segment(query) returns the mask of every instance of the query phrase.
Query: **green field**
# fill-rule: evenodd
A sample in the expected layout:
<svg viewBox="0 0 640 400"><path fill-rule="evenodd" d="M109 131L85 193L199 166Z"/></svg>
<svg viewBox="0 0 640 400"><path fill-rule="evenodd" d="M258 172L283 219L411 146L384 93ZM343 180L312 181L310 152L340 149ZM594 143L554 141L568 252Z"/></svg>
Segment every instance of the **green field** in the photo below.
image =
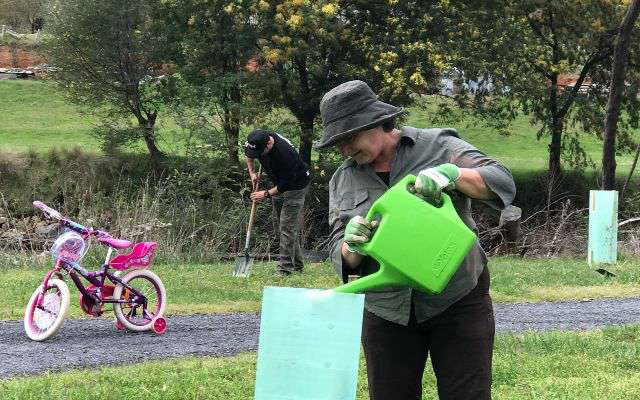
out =
<svg viewBox="0 0 640 400"><path fill-rule="evenodd" d="M21 153L28 151L43 152L53 149L78 147L87 152L99 152L99 142L90 134L98 119L90 114L89 110L82 110L68 101L63 94L53 83L45 81L1 80L0 85L0 152ZM164 121L161 114L158 124L160 137L159 144L162 149L170 153L179 151L184 147L174 141L176 127L173 121ZM146 150L142 142L135 145L133 150L141 152Z"/></svg>
<svg viewBox="0 0 640 400"><path fill-rule="evenodd" d="M44 81L6 81L0 81L0 151L16 153L32 150L38 152L46 151L52 148L70 148L76 146L90 152L99 151L98 143L90 134L93 124L97 122L96 117L81 114L78 108L69 103L53 83ZM471 120L464 121L455 126L460 132L462 137L490 155L502 161L515 172L525 172L545 170L547 165L547 150L548 138L536 139L537 127L530 125L526 116L520 116L511 127L510 135L505 137ZM158 121L159 143L164 152L182 152L184 146L176 140L179 130L171 119L161 114ZM406 124L419 127L430 127L425 109L410 107ZM601 156L601 142L593 137L584 137L583 144L588 153L599 167ZM627 154L618 156L618 174L623 175L627 173L632 161L632 155ZM133 150L145 152L144 145L138 144Z"/></svg>
<svg viewBox="0 0 640 400"><path fill-rule="evenodd" d="M477 120L468 119L453 127L457 129L464 139L494 158L499 160L516 173L526 173L546 170L548 166L548 151L549 137L544 137L539 140L535 138L540 126L532 126L527 116L519 115L511 126L507 136L500 135L496 131L481 125ZM586 152L593 161L597 168L601 168L602 148L602 142L595 137L583 135L581 139L581 143ZM423 109L409 108L409 116L407 120L408 125L420 127L430 127L428 116ZM633 154L625 154L617 156L617 175L627 175L633 160Z"/></svg>
<svg viewBox="0 0 640 400"><path fill-rule="evenodd" d="M37 81L0 80L0 114L2 118L0 122L0 150L8 152L18 153L29 150L42 151L58 147L68 148L76 145L87 151L98 151L98 146L94 138L90 136L91 125L95 120L88 116L81 115L78 109L69 103L53 84Z"/></svg>
<svg viewBox="0 0 640 400"><path fill-rule="evenodd" d="M578 333L562 332L515 334L498 334L495 343L493 370L493 399L500 400L579 399L583 400L628 399L640 399L640 371L637 360L640 355L640 327L634 326ZM256 366L256 354L244 354L230 358L184 358L86 370L78 370L59 373L49 373L36 377L0 380L0 392L3 400L39 400L45 392L49 398L73 400L138 398L141 394L147 400L177 399L202 400L245 400L253 397ZM424 379L423 400L437 399L432 371L429 367ZM356 399L361 400L368 399L365 366L361 358Z"/></svg>
<svg viewBox="0 0 640 400"><path fill-rule="evenodd" d="M331 265L324 263L307 264L304 274L298 274L287 277L274 277L275 263L258 263L254 266L252 275L246 279L239 279L231 276L233 265L229 263L216 264L154 264L153 269L162 279L167 289L169 300L167 314L181 314L250 311L259 311L263 286L279 286L313 288L332 288L340 283ZM640 296L640 265L633 261L625 261L607 268L617 276L607 279L590 269L583 260L554 259L525 259L505 257L491 258L491 293L495 302L528 302L615 297ZM48 269L44 266L34 267L23 265L12 267L0 267L0 319L22 319L24 306ZM68 279L72 295L71 318L84 316L75 299L77 290ZM114 316L110 313L106 313L107 319Z"/></svg>

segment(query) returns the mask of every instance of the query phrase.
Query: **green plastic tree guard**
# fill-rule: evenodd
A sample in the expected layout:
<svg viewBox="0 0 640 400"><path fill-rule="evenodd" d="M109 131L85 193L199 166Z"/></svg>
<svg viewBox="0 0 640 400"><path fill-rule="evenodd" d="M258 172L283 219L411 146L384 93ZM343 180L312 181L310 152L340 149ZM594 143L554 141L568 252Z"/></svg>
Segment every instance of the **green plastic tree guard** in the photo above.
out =
<svg viewBox="0 0 640 400"><path fill-rule="evenodd" d="M607 264L615 264L617 259L617 233L618 191L613 191L590 190L589 219L588 248L588 265Z"/></svg>
<svg viewBox="0 0 640 400"><path fill-rule="evenodd" d="M255 400L354 400L356 392L364 302L364 295L339 293L329 290L274 287L266 287L263 292L255 393Z"/></svg>

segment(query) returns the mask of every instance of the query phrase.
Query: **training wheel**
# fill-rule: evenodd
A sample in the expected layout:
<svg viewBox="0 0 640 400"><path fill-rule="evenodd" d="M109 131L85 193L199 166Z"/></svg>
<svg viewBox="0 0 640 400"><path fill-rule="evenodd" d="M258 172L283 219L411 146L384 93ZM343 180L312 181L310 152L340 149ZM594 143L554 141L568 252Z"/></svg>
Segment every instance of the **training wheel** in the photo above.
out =
<svg viewBox="0 0 640 400"><path fill-rule="evenodd" d="M163 317L159 317L155 319L153 323L152 328L154 332L155 333L159 335L165 333L167 326L166 319Z"/></svg>
<svg viewBox="0 0 640 400"><path fill-rule="evenodd" d="M115 328L119 331L121 331L125 329L125 326L118 320L116 320L115 323Z"/></svg>

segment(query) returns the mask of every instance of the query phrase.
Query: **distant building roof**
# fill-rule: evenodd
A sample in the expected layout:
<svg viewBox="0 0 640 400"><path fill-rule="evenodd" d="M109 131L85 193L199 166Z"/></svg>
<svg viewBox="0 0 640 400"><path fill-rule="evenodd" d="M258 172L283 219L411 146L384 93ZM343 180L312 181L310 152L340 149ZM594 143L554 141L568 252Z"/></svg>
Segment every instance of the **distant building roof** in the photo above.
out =
<svg viewBox="0 0 640 400"><path fill-rule="evenodd" d="M580 75L577 74L560 74L557 79L558 85L565 87L574 87ZM587 76L582 83L582 86L590 86L592 82L590 78Z"/></svg>

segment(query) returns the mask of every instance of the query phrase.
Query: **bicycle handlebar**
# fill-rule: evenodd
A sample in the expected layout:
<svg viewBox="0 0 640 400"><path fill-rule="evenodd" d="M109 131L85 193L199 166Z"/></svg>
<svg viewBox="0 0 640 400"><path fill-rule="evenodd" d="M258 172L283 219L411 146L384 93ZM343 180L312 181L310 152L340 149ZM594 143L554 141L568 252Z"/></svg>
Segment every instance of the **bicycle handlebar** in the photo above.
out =
<svg viewBox="0 0 640 400"><path fill-rule="evenodd" d="M33 204L35 207L41 210L47 215L52 218L60 220L64 218L63 217L58 211L51 208L42 202L40 201L34 201Z"/></svg>
<svg viewBox="0 0 640 400"><path fill-rule="evenodd" d="M35 207L41 210L48 216L58 220L60 224L77 232L86 235L91 235L99 237L110 236L108 232L105 231L95 230L92 228L84 226L78 223L66 218L59 212L40 201L34 201L33 204Z"/></svg>

